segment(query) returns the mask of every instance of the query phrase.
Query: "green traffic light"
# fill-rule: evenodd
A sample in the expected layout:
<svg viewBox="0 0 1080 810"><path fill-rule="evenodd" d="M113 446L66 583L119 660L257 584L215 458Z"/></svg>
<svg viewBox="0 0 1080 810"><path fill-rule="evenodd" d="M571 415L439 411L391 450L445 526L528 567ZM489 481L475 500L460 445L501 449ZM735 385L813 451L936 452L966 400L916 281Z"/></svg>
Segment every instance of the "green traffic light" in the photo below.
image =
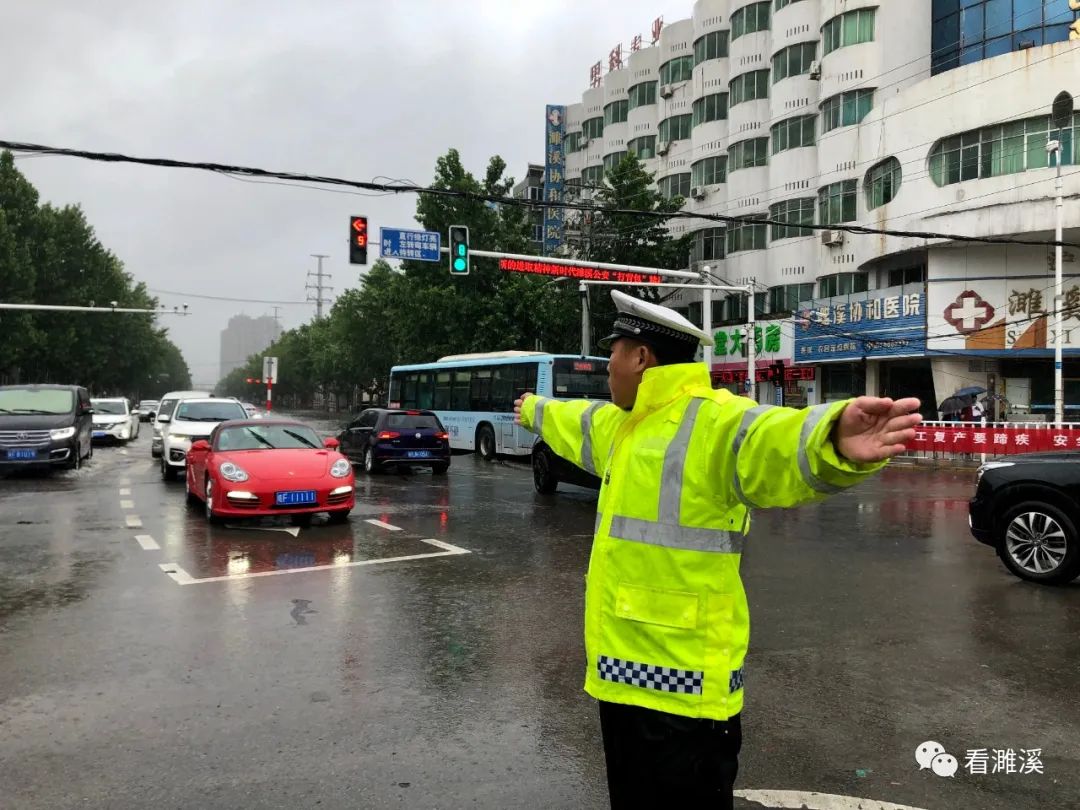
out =
<svg viewBox="0 0 1080 810"><path fill-rule="evenodd" d="M466 267L466 261L462 258L456 258L454 261L454 269L457 271L464 271Z"/></svg>

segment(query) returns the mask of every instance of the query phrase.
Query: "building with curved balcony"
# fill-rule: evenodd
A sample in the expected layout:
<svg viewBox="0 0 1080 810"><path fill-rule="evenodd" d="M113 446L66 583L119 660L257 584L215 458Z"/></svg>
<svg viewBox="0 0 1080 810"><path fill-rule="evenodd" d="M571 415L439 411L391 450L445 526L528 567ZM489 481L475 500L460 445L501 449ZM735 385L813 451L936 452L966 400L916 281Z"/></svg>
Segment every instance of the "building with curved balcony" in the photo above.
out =
<svg viewBox="0 0 1080 810"><path fill-rule="evenodd" d="M1054 238L1056 168L1047 141L1057 141L1063 169L1065 242L1080 242L1080 123L1077 114L1059 131L1050 119L1050 105L1059 90L1080 90L1080 0L917 0L908 4L872 0L697 0L689 18L664 25L655 44L636 51L567 109L567 174L571 187L596 187L615 160L629 151L642 159L664 195L682 197L691 219L673 221L673 229L693 231L691 267L731 285L753 285L761 364L784 360L800 379L785 382L789 402L812 404L864 393L921 396L931 417L937 404L959 387L978 384L1006 398L1011 413L1045 414L1053 404L1053 249L1041 244ZM1067 408L1080 417L1080 249L1064 251L1063 328ZM748 296L731 294L711 307L718 341L713 371L720 384L739 385ZM700 323L700 295L681 294L679 306ZM1031 245L969 242L952 235L1035 242ZM848 226L897 231L894 235L852 234ZM773 397L770 384L757 394Z"/></svg>

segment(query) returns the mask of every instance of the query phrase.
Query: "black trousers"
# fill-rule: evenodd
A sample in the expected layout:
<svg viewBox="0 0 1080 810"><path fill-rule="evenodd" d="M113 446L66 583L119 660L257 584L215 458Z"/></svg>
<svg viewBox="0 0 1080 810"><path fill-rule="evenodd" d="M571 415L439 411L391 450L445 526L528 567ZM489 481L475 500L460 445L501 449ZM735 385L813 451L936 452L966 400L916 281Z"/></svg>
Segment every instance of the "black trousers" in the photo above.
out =
<svg viewBox="0 0 1080 810"><path fill-rule="evenodd" d="M733 806L733 787L738 769L738 757L742 741L740 717L736 715L726 721L693 719L638 707L600 701L599 709L606 760L611 809L671 807L676 808L703 807L718 810L730 810Z"/></svg>

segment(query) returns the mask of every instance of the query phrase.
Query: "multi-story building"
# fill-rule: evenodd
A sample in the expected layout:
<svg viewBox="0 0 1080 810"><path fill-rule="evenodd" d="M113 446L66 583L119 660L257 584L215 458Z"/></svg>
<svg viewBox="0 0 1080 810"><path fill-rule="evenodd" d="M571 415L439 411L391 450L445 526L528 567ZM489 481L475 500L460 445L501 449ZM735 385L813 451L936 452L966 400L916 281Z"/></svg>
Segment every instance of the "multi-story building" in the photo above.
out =
<svg viewBox="0 0 1080 810"><path fill-rule="evenodd" d="M721 284L753 285L755 314L765 320L757 345L764 364L780 358L793 367L787 393L811 403L864 393L914 393L933 407L959 387L977 384L1006 394L1015 410L1045 412L1052 403L1053 250L1040 244L1054 237L1055 170L1046 143L1058 133L1050 121L1051 103L1060 90L1080 91L1080 0L697 0L691 18L664 25L655 44L632 52L623 68L610 71L566 110L566 175L569 188L595 186L627 151L641 158L664 194L682 196L694 218L673 220L672 229L693 231L693 268L706 267ZM1080 266L1072 249L1066 251L1065 328L1067 403L1080 410L1080 285ZM715 377L736 383L748 297L732 295L712 308L719 327ZM1080 242L1080 152L1080 116L1074 115L1060 134L1064 179L1065 241ZM912 231L1029 241L1034 245L972 243L954 237L903 236ZM896 231L894 235L852 234L848 225ZM839 228L808 231L807 224Z"/></svg>
<svg viewBox="0 0 1080 810"><path fill-rule="evenodd" d="M538 202L542 201L544 188L544 166L530 163L523 179L513 186L512 192L513 198ZM530 252L539 255L543 255L543 208L537 207L528 209L528 221L530 228Z"/></svg>
<svg viewBox="0 0 1080 810"><path fill-rule="evenodd" d="M269 346L279 337L281 330L277 320L270 316L253 317L241 314L231 317L227 326L221 333L220 344L220 368L221 378L226 377L230 372L244 364L250 356L261 352Z"/></svg>

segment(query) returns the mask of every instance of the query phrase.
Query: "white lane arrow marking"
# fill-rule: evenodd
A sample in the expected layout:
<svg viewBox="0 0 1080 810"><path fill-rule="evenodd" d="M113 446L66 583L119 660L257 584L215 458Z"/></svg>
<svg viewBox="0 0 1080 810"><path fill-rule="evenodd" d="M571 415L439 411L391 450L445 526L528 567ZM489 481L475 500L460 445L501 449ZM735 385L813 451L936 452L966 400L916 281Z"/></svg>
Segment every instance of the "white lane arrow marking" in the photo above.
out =
<svg viewBox="0 0 1080 810"><path fill-rule="evenodd" d="M748 801L760 804L769 808L781 808L786 810L924 810L913 806L862 798L805 791L779 790L735 790L734 795Z"/></svg>
<svg viewBox="0 0 1080 810"><path fill-rule="evenodd" d="M377 519L367 519L365 522L390 531L402 531L401 528Z"/></svg>

